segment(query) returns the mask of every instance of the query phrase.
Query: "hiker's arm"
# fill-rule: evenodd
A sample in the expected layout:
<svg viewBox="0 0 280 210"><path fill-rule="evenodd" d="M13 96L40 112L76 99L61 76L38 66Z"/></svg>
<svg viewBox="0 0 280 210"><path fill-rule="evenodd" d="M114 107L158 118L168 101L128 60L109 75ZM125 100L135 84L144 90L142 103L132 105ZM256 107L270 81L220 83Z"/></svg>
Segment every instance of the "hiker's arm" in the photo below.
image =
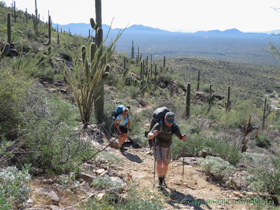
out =
<svg viewBox="0 0 280 210"><path fill-rule="evenodd" d="M122 133L121 132L119 128L119 120L116 119L115 121L115 125L118 132L118 133Z"/></svg>

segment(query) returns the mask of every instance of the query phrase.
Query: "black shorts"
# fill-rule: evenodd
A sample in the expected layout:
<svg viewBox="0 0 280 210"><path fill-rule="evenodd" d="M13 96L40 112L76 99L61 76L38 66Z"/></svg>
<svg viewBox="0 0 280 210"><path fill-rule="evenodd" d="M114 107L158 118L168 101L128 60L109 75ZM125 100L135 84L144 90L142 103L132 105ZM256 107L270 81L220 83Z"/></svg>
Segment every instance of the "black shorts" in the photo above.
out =
<svg viewBox="0 0 280 210"><path fill-rule="evenodd" d="M124 126L119 126L120 131L123 133L127 133L127 126L126 125ZM119 133L119 135L120 135L120 134Z"/></svg>

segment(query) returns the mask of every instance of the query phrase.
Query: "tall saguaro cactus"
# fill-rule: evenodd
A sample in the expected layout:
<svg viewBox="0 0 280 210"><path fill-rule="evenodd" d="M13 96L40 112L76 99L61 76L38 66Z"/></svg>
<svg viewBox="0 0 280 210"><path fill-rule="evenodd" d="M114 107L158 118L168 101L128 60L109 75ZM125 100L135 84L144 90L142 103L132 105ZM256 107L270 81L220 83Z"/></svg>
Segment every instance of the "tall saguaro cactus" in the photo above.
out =
<svg viewBox="0 0 280 210"><path fill-rule="evenodd" d="M134 41L132 39L132 55L131 53L132 56L132 60L134 57Z"/></svg>
<svg viewBox="0 0 280 210"><path fill-rule="evenodd" d="M10 19L10 13L7 13L7 34L8 40L7 40L10 45L11 43L11 19L10 21L11 17Z"/></svg>
<svg viewBox="0 0 280 210"><path fill-rule="evenodd" d="M271 107L268 103L267 105L267 98L265 98L264 107L263 113L262 126L262 130L266 129L265 128L265 120L271 112Z"/></svg>
<svg viewBox="0 0 280 210"><path fill-rule="evenodd" d="M197 91L199 91L199 87L200 83L199 85L200 81L200 70L198 71L197 84Z"/></svg>
<svg viewBox="0 0 280 210"><path fill-rule="evenodd" d="M226 106L226 111L230 111L230 86L228 86L228 92Z"/></svg>
<svg viewBox="0 0 280 210"><path fill-rule="evenodd" d="M18 14L16 12L16 2L14 0L14 7L13 5L14 9L14 14L12 15L14 18L15 24L16 22L16 18L17 20Z"/></svg>
<svg viewBox="0 0 280 210"><path fill-rule="evenodd" d="M189 82L187 85L186 101L186 118L189 119L190 117L190 99L191 89L191 85Z"/></svg>

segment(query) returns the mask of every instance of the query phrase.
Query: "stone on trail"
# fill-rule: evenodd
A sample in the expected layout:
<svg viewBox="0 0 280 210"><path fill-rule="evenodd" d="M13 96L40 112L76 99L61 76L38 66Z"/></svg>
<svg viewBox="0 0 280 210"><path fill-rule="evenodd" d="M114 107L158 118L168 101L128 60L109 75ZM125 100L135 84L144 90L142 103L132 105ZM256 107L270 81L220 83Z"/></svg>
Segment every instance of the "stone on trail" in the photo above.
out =
<svg viewBox="0 0 280 210"><path fill-rule="evenodd" d="M37 193L42 195L46 196L47 200L46 198L47 203L45 204L50 204L59 205L60 198L59 200L59 198L55 192L51 190L42 188L40 188L36 190Z"/></svg>

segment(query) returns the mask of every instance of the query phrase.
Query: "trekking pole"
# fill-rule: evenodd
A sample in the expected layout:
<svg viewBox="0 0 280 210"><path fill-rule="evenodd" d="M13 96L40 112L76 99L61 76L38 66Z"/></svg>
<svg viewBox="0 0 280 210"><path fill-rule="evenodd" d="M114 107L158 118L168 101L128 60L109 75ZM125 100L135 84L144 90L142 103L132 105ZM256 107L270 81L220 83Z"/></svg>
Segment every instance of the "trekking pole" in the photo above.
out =
<svg viewBox="0 0 280 210"><path fill-rule="evenodd" d="M155 175L156 161L156 144L157 136L153 139L156 139L154 141L152 140L153 141L154 155L154 185L155 183Z"/></svg>
<svg viewBox="0 0 280 210"><path fill-rule="evenodd" d="M182 175L183 173L182 177L183 175L182 179L182 183L184 183L184 140L182 141L183 151L183 172ZM185 135L187 134L183 134L183 136Z"/></svg>

